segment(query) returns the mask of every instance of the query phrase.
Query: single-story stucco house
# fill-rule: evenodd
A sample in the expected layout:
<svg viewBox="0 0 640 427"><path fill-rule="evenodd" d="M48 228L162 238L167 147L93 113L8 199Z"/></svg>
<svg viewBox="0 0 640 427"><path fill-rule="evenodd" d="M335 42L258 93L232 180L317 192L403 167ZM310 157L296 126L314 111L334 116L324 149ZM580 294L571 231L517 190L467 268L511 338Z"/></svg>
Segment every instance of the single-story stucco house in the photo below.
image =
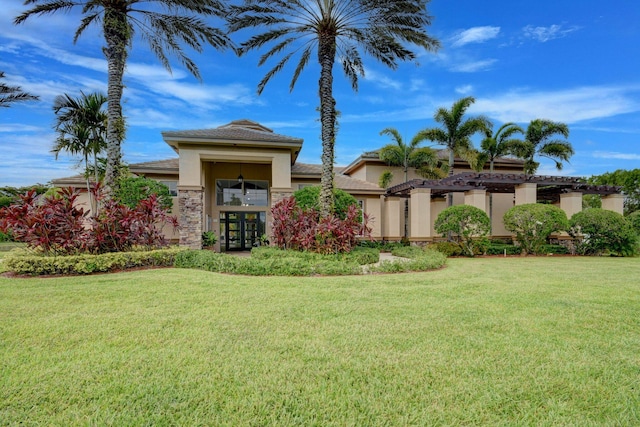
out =
<svg viewBox="0 0 640 427"><path fill-rule="evenodd" d="M178 215L181 226L179 232L169 236L185 246L200 248L202 232L213 231L219 236L217 249L221 251L248 250L257 244L263 234L269 235L270 209L277 202L303 187L320 183L321 165L298 163L297 158L303 144L303 139L278 134L258 123L248 120L238 120L213 129L162 132L163 138L178 154L177 158L129 165L131 172L161 181L169 187L174 197L174 212ZM574 177L523 175L523 162L510 158L497 158L493 173L474 173L464 161L457 159L454 165L455 175L439 180L425 180L411 171L408 182L403 182L403 173L400 168L391 168L379 159L377 150L364 153L347 166L335 168L335 186L353 195L363 209L373 220L372 239L396 241L404 237L404 200L408 200L408 239L415 243L430 242L436 237L433 225L438 214L448 206L446 196L453 192L453 204L469 204L489 212L489 194L492 194L492 232L494 237L510 237L502 222L503 214L514 205L537 202L543 200L556 204L566 212L568 217L581 210L583 194L601 194L604 208L623 213L623 198L618 187L589 185ZM84 187L81 176L54 180L54 185ZM388 189L379 188L379 177L386 169L394 172L394 180Z"/></svg>

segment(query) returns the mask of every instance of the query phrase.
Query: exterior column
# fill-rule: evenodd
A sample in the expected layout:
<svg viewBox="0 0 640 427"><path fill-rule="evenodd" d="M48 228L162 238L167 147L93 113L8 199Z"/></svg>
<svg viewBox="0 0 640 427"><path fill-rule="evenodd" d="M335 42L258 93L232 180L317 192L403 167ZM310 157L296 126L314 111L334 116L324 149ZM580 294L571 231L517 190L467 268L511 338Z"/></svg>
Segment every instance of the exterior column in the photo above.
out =
<svg viewBox="0 0 640 427"><path fill-rule="evenodd" d="M610 210L618 213L622 215L624 212L624 195L620 194L611 194L602 197L602 209Z"/></svg>
<svg viewBox="0 0 640 427"><path fill-rule="evenodd" d="M202 245L204 192L202 186L178 186L178 201L180 216L180 228L179 232L180 238L180 246L188 247L191 249L201 249Z"/></svg>
<svg viewBox="0 0 640 427"><path fill-rule="evenodd" d="M537 203L537 184L533 183L524 183L516 186L515 193L515 205L530 204Z"/></svg>
<svg viewBox="0 0 640 427"><path fill-rule="evenodd" d="M431 237L431 189L427 188L417 188L410 191L410 210L409 214L410 226L410 231L409 236L411 241L424 241Z"/></svg>
<svg viewBox="0 0 640 427"><path fill-rule="evenodd" d="M402 227L403 205L399 197L387 197L385 204L385 239L394 240L402 240Z"/></svg>
<svg viewBox="0 0 640 427"><path fill-rule="evenodd" d="M569 219L575 214L582 211L582 193L578 192L572 192L568 193L564 193L560 194L560 207L566 214Z"/></svg>
<svg viewBox="0 0 640 427"><path fill-rule="evenodd" d="M464 204L476 207L487 213L487 209L486 190L482 189L476 190L470 190L465 192L465 200Z"/></svg>
<svg viewBox="0 0 640 427"><path fill-rule="evenodd" d="M434 226L436 220L438 216L442 211L448 207L447 199L443 197L439 197L432 200L430 208L431 212L431 216L432 220L430 224L430 236L436 236L436 232Z"/></svg>

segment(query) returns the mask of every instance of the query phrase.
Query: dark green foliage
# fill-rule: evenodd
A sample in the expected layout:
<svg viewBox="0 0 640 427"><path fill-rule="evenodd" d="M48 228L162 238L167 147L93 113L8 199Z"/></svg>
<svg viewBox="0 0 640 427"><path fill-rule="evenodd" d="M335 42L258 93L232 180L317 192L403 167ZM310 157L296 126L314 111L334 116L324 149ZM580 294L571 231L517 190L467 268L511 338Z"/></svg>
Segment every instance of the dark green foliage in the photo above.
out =
<svg viewBox="0 0 640 427"><path fill-rule="evenodd" d="M5 256L3 264L6 269L17 274L32 275L75 274L86 274L108 272L131 268L146 267L169 267L173 265L176 257L182 250L178 248L172 248L149 251L141 251L110 253L95 255L88 254L60 256L48 256L31 251L15 251Z"/></svg>
<svg viewBox="0 0 640 427"><path fill-rule="evenodd" d="M372 248L377 249L381 252L392 252L396 248L406 246L401 242L382 241L366 240L358 242L358 246L366 248Z"/></svg>
<svg viewBox="0 0 640 427"><path fill-rule="evenodd" d="M462 250L461 246L455 243L451 242L437 242L428 245L427 247L431 249L435 250L443 254L448 257L451 256L458 256L462 254Z"/></svg>
<svg viewBox="0 0 640 427"><path fill-rule="evenodd" d="M635 211L626 217L626 218L630 223L632 227L635 231L638 236L640 237L640 211Z"/></svg>
<svg viewBox="0 0 640 427"><path fill-rule="evenodd" d="M11 196L0 196L0 208L2 207L6 207L12 204L15 200L15 198Z"/></svg>
<svg viewBox="0 0 640 427"><path fill-rule="evenodd" d="M314 210L319 211L320 207L320 196L321 188L318 186L308 186L293 193L296 204L304 210L314 209ZM334 213L341 219L345 220L349 206L354 205L360 210L358 206L358 201L350 194L340 189L335 188L334 191Z"/></svg>
<svg viewBox="0 0 640 427"><path fill-rule="evenodd" d="M521 252L521 248L512 244L496 243L492 242L487 248L486 253L488 255L519 255Z"/></svg>
<svg viewBox="0 0 640 427"><path fill-rule="evenodd" d="M119 187L115 195L116 200L126 206L133 208L138 205L140 201L146 199L153 194L157 195L160 202L160 206L164 209L171 210L173 203L169 188L165 185L152 179L144 177L128 177L120 180Z"/></svg>
<svg viewBox="0 0 640 427"><path fill-rule="evenodd" d="M464 254L470 256L474 256L477 251L481 251L481 247L474 243L477 239L486 236L490 231L490 220L486 213L480 209L476 207L468 205L456 205L443 210L438 216L434 225L436 231L444 236L450 233L452 239L461 246Z"/></svg>
<svg viewBox="0 0 640 427"><path fill-rule="evenodd" d="M583 235L583 240L579 242L577 248L578 252L582 254L595 255L610 254L620 256L630 256L635 254L638 237L630 222L621 215L612 211L596 208L592 208L577 213L573 215L570 222L571 228L571 234L575 236Z"/></svg>
<svg viewBox="0 0 640 427"><path fill-rule="evenodd" d="M524 254L536 254L541 252L542 245L546 243L549 235L555 232L566 231L569 225L565 212L561 209L555 206L547 204L525 204L516 206L507 211L504 216L504 223L507 230L515 234L515 238L518 242Z"/></svg>
<svg viewBox="0 0 640 427"><path fill-rule="evenodd" d="M5 233L5 232L0 231L0 242L9 242L13 240L10 232Z"/></svg>
<svg viewBox="0 0 640 427"><path fill-rule="evenodd" d="M252 249L251 256L254 259L289 258L295 258L304 260L309 262L330 261L335 261L354 262L360 265L364 265L374 263L379 260L379 250L372 248L355 247L351 252L340 253L336 254L325 254L325 255L307 251L283 250L276 247L258 247Z"/></svg>
<svg viewBox="0 0 640 427"><path fill-rule="evenodd" d="M545 244L541 246L540 253L550 255L550 254L563 255L568 254L570 253L569 249L565 246L557 244Z"/></svg>
<svg viewBox="0 0 640 427"><path fill-rule="evenodd" d="M216 234L212 231L208 231L203 233L202 234L202 246L205 247L211 247L215 245L218 239Z"/></svg>
<svg viewBox="0 0 640 427"><path fill-rule="evenodd" d="M606 185L621 186L625 197L624 202L624 214L628 215L636 211L640 210L640 167L639 169L627 170L618 169L618 170L600 175L590 177L587 181L588 183L598 185Z"/></svg>

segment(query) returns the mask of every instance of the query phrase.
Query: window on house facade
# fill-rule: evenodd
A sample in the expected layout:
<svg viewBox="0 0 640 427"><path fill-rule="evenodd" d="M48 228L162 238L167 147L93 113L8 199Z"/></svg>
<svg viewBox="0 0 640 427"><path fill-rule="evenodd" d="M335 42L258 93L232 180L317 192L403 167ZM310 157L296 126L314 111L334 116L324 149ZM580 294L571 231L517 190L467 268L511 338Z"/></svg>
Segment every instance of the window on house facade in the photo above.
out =
<svg viewBox="0 0 640 427"><path fill-rule="evenodd" d="M216 181L216 204L219 206L268 206L268 189L269 185L268 181L257 181L245 180L241 182L237 180L221 179Z"/></svg>
<svg viewBox="0 0 640 427"><path fill-rule="evenodd" d="M170 195L172 196L176 196L178 195L177 186L177 181L160 180L159 182L165 185L169 188Z"/></svg>

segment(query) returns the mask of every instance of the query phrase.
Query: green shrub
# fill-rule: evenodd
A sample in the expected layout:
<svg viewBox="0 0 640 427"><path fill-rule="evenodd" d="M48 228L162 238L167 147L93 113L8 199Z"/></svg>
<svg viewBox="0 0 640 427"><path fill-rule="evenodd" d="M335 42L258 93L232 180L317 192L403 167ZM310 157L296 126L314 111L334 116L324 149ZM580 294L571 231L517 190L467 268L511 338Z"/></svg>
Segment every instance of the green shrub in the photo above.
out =
<svg viewBox="0 0 640 427"><path fill-rule="evenodd" d="M321 190L320 186L309 186L296 191L293 194L296 204L304 210L314 209L319 212L320 210L320 194ZM358 201L350 194L341 189L335 188L334 191L334 211L337 216L344 220L346 217L349 206L353 205L358 206Z"/></svg>
<svg viewBox="0 0 640 427"><path fill-rule="evenodd" d="M462 248L464 254L470 256L474 256L479 247L475 242L478 238L486 236L490 231L490 220L487 214L482 210L476 207L468 205L457 205L446 208L439 214L434 224L435 231L444 236L453 233L452 236Z"/></svg>
<svg viewBox="0 0 640 427"><path fill-rule="evenodd" d="M205 247L211 247L215 245L218 239L216 234L212 231L208 231L203 233L202 234L202 246Z"/></svg>
<svg viewBox="0 0 640 427"><path fill-rule="evenodd" d="M451 256L458 256L462 254L462 248L458 244L451 242L435 242L437 243L432 243L427 246L427 248L435 250L443 254L448 257Z"/></svg>
<svg viewBox="0 0 640 427"><path fill-rule="evenodd" d="M10 232L5 233L1 231L0 232L0 242L8 242L12 241L12 237Z"/></svg>
<svg viewBox="0 0 640 427"><path fill-rule="evenodd" d="M635 231L636 235L640 236L640 211L635 211L626 217L627 220Z"/></svg>
<svg viewBox="0 0 640 427"><path fill-rule="evenodd" d="M172 208L173 200L169 189L165 184L149 178L143 177L127 177L120 180L115 199L122 204L131 208L135 208L141 201L146 199L153 194L157 195L160 202L160 206L164 209L170 210Z"/></svg>
<svg viewBox="0 0 640 427"><path fill-rule="evenodd" d="M561 209L555 206L547 204L539 204L535 203L515 206L507 211L504 216L504 224L506 229L515 234L516 241L520 244L523 254L533 254L540 253L542 245L546 243L548 238L551 233L568 230L568 221L565 212Z"/></svg>
<svg viewBox="0 0 640 427"><path fill-rule="evenodd" d="M568 254L570 253L569 249L565 246L557 244L545 244L541 246L540 253L545 254L556 254L560 255L564 254Z"/></svg>
<svg viewBox="0 0 640 427"><path fill-rule="evenodd" d="M488 255L519 255L521 252L521 248L512 244L497 243L491 242L487 248L486 253Z"/></svg>
<svg viewBox="0 0 640 427"><path fill-rule="evenodd" d="M173 265L177 255L184 250L177 248L148 251L140 251L109 253L96 255L85 254L79 255L49 256L31 251L23 250L10 252L4 259L3 263L6 270L17 274L32 275L79 274L86 274L119 270L137 267L168 267Z"/></svg>
<svg viewBox="0 0 640 427"><path fill-rule="evenodd" d="M577 244L577 249L578 253L590 255L599 255L607 253L619 256L630 256L634 254L636 250L636 246L638 237L630 222L618 213L613 211L595 208L591 208L574 214L571 219L571 234L575 236L582 234L583 239Z"/></svg>
<svg viewBox="0 0 640 427"><path fill-rule="evenodd" d="M440 268L446 264L446 256L442 253L437 251L426 249L428 250L421 250L417 257L406 260L390 261L383 261L377 266L372 266L369 270L370 272L387 273L416 272L432 270Z"/></svg>
<svg viewBox="0 0 640 427"><path fill-rule="evenodd" d="M394 248L391 252L393 256L408 258L415 258L425 253L422 247L416 246L401 246Z"/></svg>
<svg viewBox="0 0 640 427"><path fill-rule="evenodd" d="M407 246L401 242L381 241L368 240L364 241L360 241L357 245L361 247L378 249L381 252L392 252L396 248L400 247Z"/></svg>

